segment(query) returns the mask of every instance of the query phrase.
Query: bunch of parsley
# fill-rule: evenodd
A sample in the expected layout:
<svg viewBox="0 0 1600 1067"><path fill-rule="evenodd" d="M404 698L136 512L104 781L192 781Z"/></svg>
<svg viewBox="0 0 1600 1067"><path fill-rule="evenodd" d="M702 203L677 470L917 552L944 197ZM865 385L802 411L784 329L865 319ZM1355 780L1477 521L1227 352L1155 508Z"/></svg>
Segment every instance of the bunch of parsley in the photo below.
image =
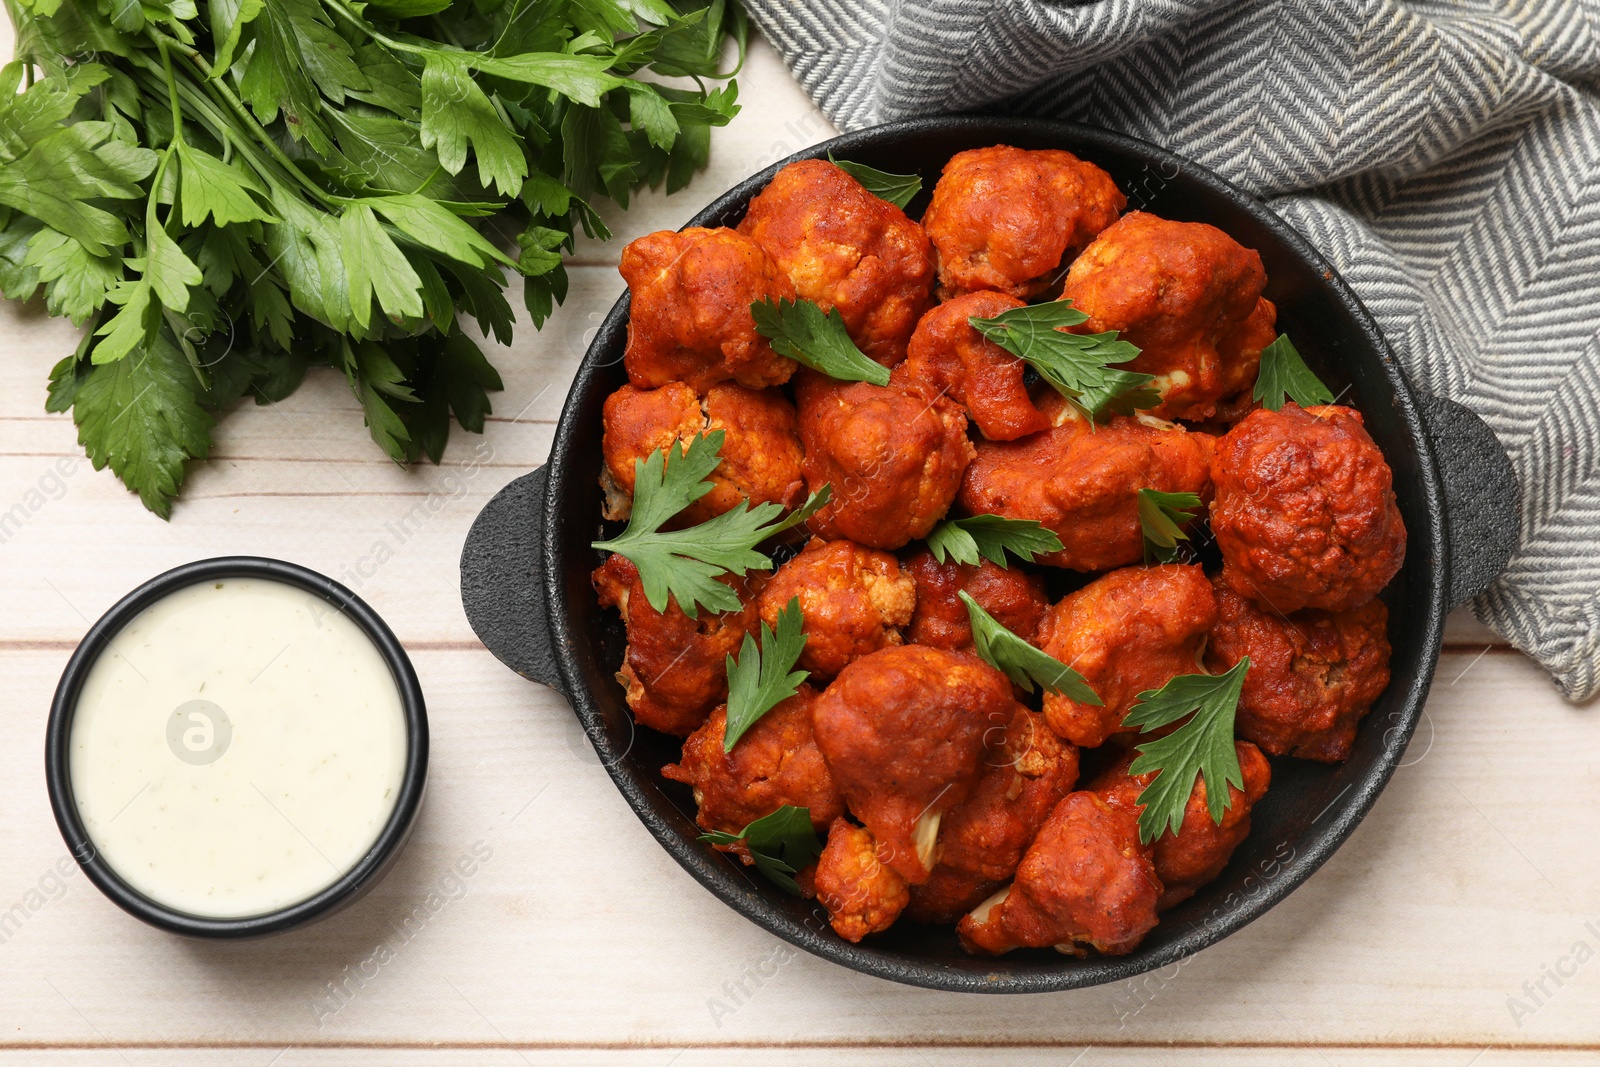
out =
<svg viewBox="0 0 1600 1067"><path fill-rule="evenodd" d="M571 250L576 229L608 237L591 201L603 195L623 204L640 183L680 188L707 159L710 131L736 113L736 86L708 87L703 79L721 79L724 39L744 40L743 14L722 0L6 0L17 34L17 60L0 70L0 292L21 299L42 291L49 312L86 327L81 346L52 370L47 409L73 412L81 443L97 469L109 465L152 511L167 517L190 459L206 457L216 414L247 394L266 404L293 391L311 366L330 366L347 378L375 441L398 462L442 457L451 420L479 432L501 379L462 324L465 317L504 344L515 320L505 292L510 271L522 275L525 306L537 326L566 294L561 252ZM675 80L672 87L636 78L646 72Z"/></svg>

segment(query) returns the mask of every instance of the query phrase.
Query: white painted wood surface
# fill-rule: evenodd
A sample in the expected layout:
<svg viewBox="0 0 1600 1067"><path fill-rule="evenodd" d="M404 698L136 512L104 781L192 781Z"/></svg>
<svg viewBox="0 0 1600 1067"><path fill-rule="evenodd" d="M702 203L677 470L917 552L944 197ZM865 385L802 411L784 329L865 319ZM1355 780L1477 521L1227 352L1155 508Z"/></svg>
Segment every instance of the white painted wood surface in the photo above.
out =
<svg viewBox="0 0 1600 1067"><path fill-rule="evenodd" d="M282 405L234 411L219 428L213 462L197 469L170 525L149 516L113 478L83 461L70 419L42 412L47 369L76 343L72 329L33 306L0 305L0 513L22 502L24 515L0 531L0 642L6 690L0 721L0 1067L16 1064L551 1064L683 1067L750 1064L1109 1065L1570 1065L1600 1061L1600 708L1567 706L1532 663L1459 612L1413 752L1366 822L1320 873L1264 919L1170 973L1125 986L1038 997L966 997L897 987L794 952L711 898L652 843L594 760L563 701L503 669L475 640L458 605L457 556L471 518L500 487L544 458L567 384L593 328L623 287L613 265L623 240L683 221L713 195L772 160L832 133L766 46L757 42L740 83L745 112L716 138L712 168L678 197L645 196L617 225L617 242L580 250L569 301L542 333L526 328L493 358L507 380L485 437L456 436L444 466L401 471L378 454L339 378L319 373ZM63 664L90 621L136 583L188 559L239 551L287 558L341 577L384 614L411 652L429 697L433 745L430 791L418 830L396 869L365 901L316 928L263 942L223 945L182 942L120 913L71 868L45 799L41 752L47 703ZM431 495L438 510L419 528L397 533L396 521ZM477 841L493 854L466 879L452 872ZM357 978L381 944L394 958Z"/></svg>

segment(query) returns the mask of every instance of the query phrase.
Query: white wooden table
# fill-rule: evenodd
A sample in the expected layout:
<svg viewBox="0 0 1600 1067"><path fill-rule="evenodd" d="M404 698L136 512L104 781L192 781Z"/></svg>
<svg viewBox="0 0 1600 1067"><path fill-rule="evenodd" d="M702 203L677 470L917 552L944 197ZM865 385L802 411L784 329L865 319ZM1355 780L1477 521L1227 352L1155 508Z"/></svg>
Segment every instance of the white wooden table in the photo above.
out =
<svg viewBox="0 0 1600 1067"><path fill-rule="evenodd" d="M317 372L284 404L235 411L221 425L211 463L196 469L170 524L150 517L110 474L89 468L67 417L43 413L46 372L76 341L73 329L34 306L0 305L0 512L13 516L0 530L0 642L6 678L0 722L0 1064L461 1064L704 1065L1050 1064L1565 1065L1600 1061L1600 708L1567 706L1533 664L1460 612L1452 617L1437 681L1406 764L1350 841L1315 877L1262 920L1170 973L1120 987L1009 999L934 993L867 978L791 950L708 895L649 838L598 765L561 698L508 672L475 640L458 603L457 557L470 520L498 489L545 458L567 385L594 328L623 287L614 265L625 240L682 222L711 197L754 170L834 132L759 41L740 80L744 113L716 137L712 167L677 197L642 196L609 245L583 247L572 266L572 296L541 333L524 322L514 347L493 353L507 384L483 439L457 433L444 466L399 470L376 450L340 377ZM430 791L413 840L388 878L358 905L312 929L246 945L190 943L143 926L111 905L72 867L49 812L42 773L43 726L57 675L90 622L134 585L182 561L229 552L279 556L342 578L385 615L410 652L428 695L433 741ZM466 879L453 872L475 846L492 854ZM434 516L419 528L396 525L420 500Z"/></svg>

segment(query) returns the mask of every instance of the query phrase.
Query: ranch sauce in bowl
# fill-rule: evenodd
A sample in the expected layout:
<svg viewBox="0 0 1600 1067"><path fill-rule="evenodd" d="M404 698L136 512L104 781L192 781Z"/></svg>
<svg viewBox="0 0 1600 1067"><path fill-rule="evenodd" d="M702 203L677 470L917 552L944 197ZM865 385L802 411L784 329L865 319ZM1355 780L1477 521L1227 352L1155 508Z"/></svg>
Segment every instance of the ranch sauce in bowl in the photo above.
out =
<svg viewBox="0 0 1600 1067"><path fill-rule="evenodd" d="M408 767L408 720L396 675L371 637L335 604L303 587L270 578L230 576L193 582L162 595L112 633L83 678L65 740L72 801L94 852L129 888L163 908L204 919L235 919L268 915L308 900L341 879L368 855L394 814Z"/></svg>

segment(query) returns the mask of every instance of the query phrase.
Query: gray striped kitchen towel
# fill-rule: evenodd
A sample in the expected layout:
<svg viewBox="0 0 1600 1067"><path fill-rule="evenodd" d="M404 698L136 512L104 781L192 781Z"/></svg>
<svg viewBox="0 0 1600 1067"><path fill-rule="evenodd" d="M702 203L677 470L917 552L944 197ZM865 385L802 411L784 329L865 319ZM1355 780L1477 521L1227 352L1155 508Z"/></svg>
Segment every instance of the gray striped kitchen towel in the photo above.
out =
<svg viewBox="0 0 1600 1067"><path fill-rule="evenodd" d="M1510 452L1524 489L1522 543L1506 572L1473 606L1480 618L1543 664L1569 699L1584 700L1600 690L1600 97L1600 0L836 0L744 0L754 19L828 117L847 130L907 117L983 108L1080 120L1139 136L1203 163L1261 197L1332 260L1368 304L1418 387L1463 402L1487 420Z"/></svg>

